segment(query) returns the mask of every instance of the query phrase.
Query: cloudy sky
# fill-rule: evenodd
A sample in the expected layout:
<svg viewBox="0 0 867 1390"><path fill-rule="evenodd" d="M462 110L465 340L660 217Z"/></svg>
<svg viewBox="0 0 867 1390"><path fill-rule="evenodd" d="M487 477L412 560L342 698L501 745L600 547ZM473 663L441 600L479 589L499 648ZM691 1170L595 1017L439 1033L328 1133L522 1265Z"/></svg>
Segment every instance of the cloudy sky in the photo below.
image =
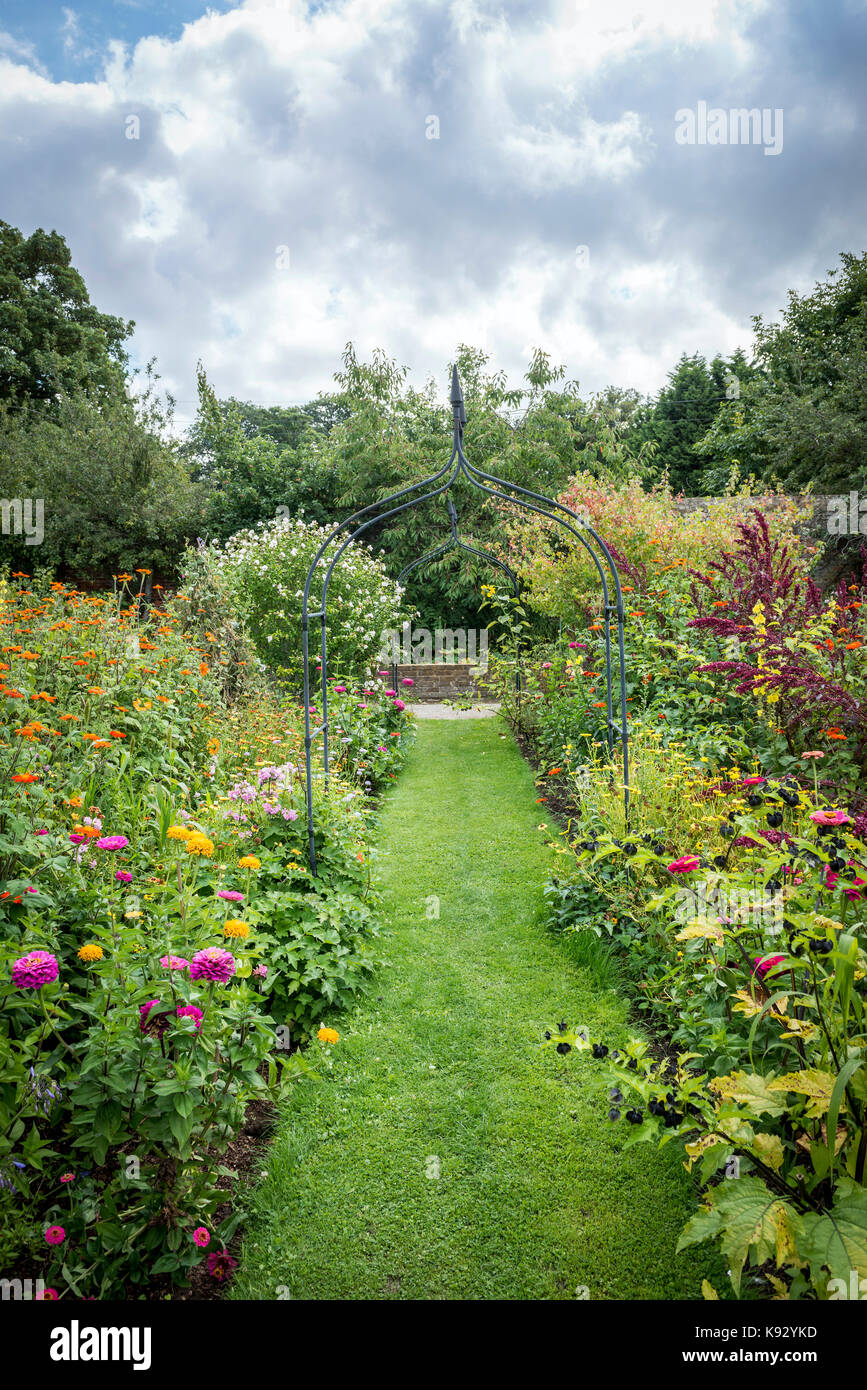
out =
<svg viewBox="0 0 867 1390"><path fill-rule="evenodd" d="M28 233L39 225L62 232L99 308L136 320L134 355L141 362L154 355L184 418L193 411L196 359L201 358L218 391L267 404L307 399L328 386L347 339L364 354L379 345L407 366L418 385L433 374L445 385L445 366L460 340L486 346L495 363L520 378L532 347L544 346L588 392L612 382L654 392L682 351L727 352L750 343L752 314L777 315L789 288L807 289L837 262L840 251L866 249L867 0L323 0L217 0L209 6L192 0L1 0L0 16L0 216ZM764 126L729 116L741 107L766 113Z"/></svg>

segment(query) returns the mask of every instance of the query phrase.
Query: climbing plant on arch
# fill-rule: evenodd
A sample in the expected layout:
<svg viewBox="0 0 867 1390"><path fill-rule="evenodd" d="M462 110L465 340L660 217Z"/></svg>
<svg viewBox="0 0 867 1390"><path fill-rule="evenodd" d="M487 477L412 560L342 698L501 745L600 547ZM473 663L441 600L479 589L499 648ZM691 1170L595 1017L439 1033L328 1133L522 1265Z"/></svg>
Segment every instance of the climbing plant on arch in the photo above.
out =
<svg viewBox="0 0 867 1390"><path fill-rule="evenodd" d="M584 518L556 500L486 472L469 462L463 450L463 434L467 413L456 365L452 372L450 401L453 409L453 439L450 457L441 470L357 511L333 529L314 556L304 585L301 622L304 693L306 801L311 873L317 872L313 794L313 740L322 734L324 775L327 783L329 768L327 629L328 590L332 574L348 546L374 526L449 491L459 479L498 500L537 513L563 526L589 553L602 591L606 682L607 740L610 753L618 736L623 758L624 802L627 817L629 808L629 777L623 597L618 572L605 541ZM310 620L320 622L320 664L322 724L311 728L309 630ZM614 680L612 672L612 622L616 622L619 676L619 730L614 719ZM321 566L325 565L319 609L310 611L310 593ZM335 541L338 548L326 559ZM433 551L420 559L433 559ZM444 548L455 543L450 537Z"/></svg>

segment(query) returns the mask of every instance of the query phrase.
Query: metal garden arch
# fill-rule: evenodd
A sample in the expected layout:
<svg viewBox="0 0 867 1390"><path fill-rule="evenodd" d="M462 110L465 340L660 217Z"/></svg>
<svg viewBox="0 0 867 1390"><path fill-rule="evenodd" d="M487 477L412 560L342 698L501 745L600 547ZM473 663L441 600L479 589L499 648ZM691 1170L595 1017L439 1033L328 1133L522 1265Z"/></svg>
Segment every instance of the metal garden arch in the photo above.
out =
<svg viewBox="0 0 867 1390"><path fill-rule="evenodd" d="M333 571L348 546L371 527L447 492L460 477L485 494L558 522L582 544L592 559L602 589L605 641L607 732L608 749L612 752L617 731L614 720L611 639L611 621L616 618L619 664L620 741L623 761L625 814L629 809L629 778L623 597L619 577L611 554L602 538L586 520L560 502L490 474L470 463L462 448L466 411L456 365L452 373L453 443L449 459L441 470L357 511L334 528L316 552L305 580L302 608L302 648L305 727L305 779L308 835L312 875L317 871L313 801L312 745L318 734L323 736L323 763L326 787L329 770L327 663L327 607L328 589ZM309 631L310 620L320 620L322 725L311 730ZM344 538L325 569L320 607L311 613L309 605L311 587L328 548L340 536ZM454 545L457 536L455 519L452 524L453 534L441 549L421 557L417 564ZM606 569L613 584L614 598L610 595Z"/></svg>

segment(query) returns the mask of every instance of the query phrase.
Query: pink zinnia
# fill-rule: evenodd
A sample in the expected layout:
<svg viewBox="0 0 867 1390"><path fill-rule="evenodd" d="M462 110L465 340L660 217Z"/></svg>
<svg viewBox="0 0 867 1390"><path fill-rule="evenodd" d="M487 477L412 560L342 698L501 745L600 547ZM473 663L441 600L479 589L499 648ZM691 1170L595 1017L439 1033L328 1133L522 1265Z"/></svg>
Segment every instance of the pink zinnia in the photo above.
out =
<svg viewBox="0 0 867 1390"><path fill-rule="evenodd" d="M413 686L415 681L411 678L403 678L401 683L405 686Z"/></svg>
<svg viewBox="0 0 867 1390"><path fill-rule="evenodd" d="M41 836L46 835L50 832L45 828L38 828L40 829L35 829L34 834Z"/></svg>
<svg viewBox="0 0 867 1390"><path fill-rule="evenodd" d="M810 814L809 820L821 825L840 825L851 823L851 819L844 811L840 810L829 811L827 810L820 810Z"/></svg>
<svg viewBox="0 0 867 1390"><path fill-rule="evenodd" d="M216 1279L221 1281L225 1279L237 1265L237 1260L230 1256L227 1249L217 1252L212 1252L207 1258L209 1273Z"/></svg>
<svg viewBox="0 0 867 1390"><path fill-rule="evenodd" d="M122 835L113 835L100 838L96 842L96 847L105 850L114 851L122 849L128 846L129 842L128 838Z"/></svg>
<svg viewBox="0 0 867 1390"><path fill-rule="evenodd" d="M151 1011L161 1003L157 998L139 1006L140 1018L140 1031L154 1033L157 1037L162 1037L168 1025L168 1015L164 1012L150 1017Z"/></svg>
<svg viewBox="0 0 867 1390"><path fill-rule="evenodd" d="M58 978L59 968L56 956L43 950L36 950L16 960L12 968L12 980L15 988L29 988L38 989Z"/></svg>
<svg viewBox="0 0 867 1390"><path fill-rule="evenodd" d="M693 871L699 867L699 859L694 856L681 856L678 860L674 861L667 866L669 872L675 874L688 873Z"/></svg>
<svg viewBox="0 0 867 1390"><path fill-rule="evenodd" d="M84 843L87 839L86 835L79 833L71 833L68 838L72 844L77 845Z"/></svg>
<svg viewBox="0 0 867 1390"><path fill-rule="evenodd" d="M754 973L763 978L768 971L785 959L784 955L777 955L764 958L758 957L754 958Z"/></svg>
<svg viewBox="0 0 867 1390"><path fill-rule="evenodd" d="M61 1226L55 1225L49 1227L45 1233L45 1241L51 1245L59 1245L65 1240L66 1234L65 1229Z"/></svg>
<svg viewBox="0 0 867 1390"><path fill-rule="evenodd" d="M753 786L763 784L767 779L763 777L755 776L754 777L744 778L742 784L745 786Z"/></svg>
<svg viewBox="0 0 867 1390"><path fill-rule="evenodd" d="M194 955L190 967L190 974L192 979L202 979L217 983L226 983L234 975L236 967L234 958L230 952L218 947L204 949Z"/></svg>
<svg viewBox="0 0 867 1390"><path fill-rule="evenodd" d="M345 693L346 689L345 685L335 685L333 688L334 693Z"/></svg>
<svg viewBox="0 0 867 1390"><path fill-rule="evenodd" d="M121 870L116 871L114 876L117 881L127 883L127 884L132 882L132 875L130 872Z"/></svg>
<svg viewBox="0 0 867 1390"><path fill-rule="evenodd" d="M193 1239L197 1246L204 1249L210 1242L210 1235L206 1228L200 1226L193 1231Z"/></svg>
<svg viewBox="0 0 867 1390"><path fill-rule="evenodd" d="M201 1031L201 1024L203 1016L202 1010L192 1005L187 1005L177 1007L177 1015L179 1018L184 1017L189 1017L193 1019L196 1029Z"/></svg>
<svg viewBox="0 0 867 1390"><path fill-rule="evenodd" d="M171 955L160 957L160 963L164 968L168 968L173 971L187 969L190 963L187 959Z"/></svg>
<svg viewBox="0 0 867 1390"><path fill-rule="evenodd" d="M393 703L395 707L398 711L403 711L405 708L405 703L399 699L394 699Z"/></svg>
<svg viewBox="0 0 867 1390"><path fill-rule="evenodd" d="M59 1300L59 1293L54 1287L46 1287L34 1294L35 1301L55 1301Z"/></svg>
<svg viewBox="0 0 867 1390"><path fill-rule="evenodd" d="M218 890L217 896L222 899L235 902L242 902L244 899L244 895L238 891L232 890Z"/></svg>
<svg viewBox="0 0 867 1390"><path fill-rule="evenodd" d="M384 693L386 697L393 697L398 693L393 689L387 689Z"/></svg>

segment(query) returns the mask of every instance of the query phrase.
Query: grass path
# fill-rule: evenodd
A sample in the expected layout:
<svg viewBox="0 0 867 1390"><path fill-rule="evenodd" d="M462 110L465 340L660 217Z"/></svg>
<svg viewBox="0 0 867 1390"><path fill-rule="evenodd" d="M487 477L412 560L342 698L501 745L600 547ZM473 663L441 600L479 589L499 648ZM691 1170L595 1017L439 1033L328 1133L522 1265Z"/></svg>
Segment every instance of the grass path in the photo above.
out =
<svg viewBox="0 0 867 1390"><path fill-rule="evenodd" d="M674 1254L676 1239L695 1202L677 1154L639 1145L623 1154L628 1126L609 1123L595 1063L586 1055L564 1057L538 1046L545 1026L562 1018L622 1044L630 1031L621 999L600 992L542 927L542 886L552 862L531 773L498 718L471 723L421 722L415 748L383 811L380 863L386 891L383 965L359 1008L336 1022L341 1034L326 1081L298 1084L267 1157L268 1179L248 1199L252 1216L234 1296L302 1299L574 1299L581 1285L592 1299L697 1298L708 1256ZM439 899L439 919L425 915L431 894Z"/></svg>

